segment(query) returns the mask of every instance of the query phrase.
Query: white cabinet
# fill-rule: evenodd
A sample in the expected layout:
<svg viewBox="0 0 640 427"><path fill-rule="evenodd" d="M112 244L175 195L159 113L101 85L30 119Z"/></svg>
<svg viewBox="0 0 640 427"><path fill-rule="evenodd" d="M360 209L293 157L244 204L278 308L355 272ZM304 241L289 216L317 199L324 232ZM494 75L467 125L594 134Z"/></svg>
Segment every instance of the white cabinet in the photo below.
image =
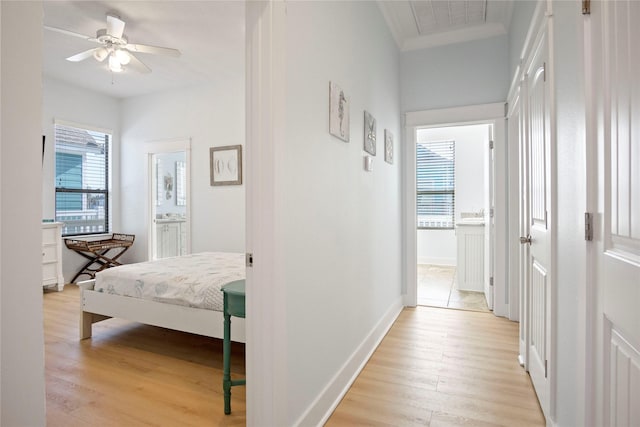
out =
<svg viewBox="0 0 640 427"><path fill-rule="evenodd" d="M457 286L459 290L484 292L484 247L485 237L484 224L480 223L472 224L458 223L456 227L457 243Z"/></svg>
<svg viewBox="0 0 640 427"><path fill-rule="evenodd" d="M62 243L61 232L63 224L58 222L51 222L49 223L42 223L42 286L47 287L56 286L58 291L62 291L65 283L62 273Z"/></svg>
<svg viewBox="0 0 640 427"><path fill-rule="evenodd" d="M186 254L186 228L183 221L163 220L156 220L156 232L157 248L156 255L158 259L163 258L177 256Z"/></svg>

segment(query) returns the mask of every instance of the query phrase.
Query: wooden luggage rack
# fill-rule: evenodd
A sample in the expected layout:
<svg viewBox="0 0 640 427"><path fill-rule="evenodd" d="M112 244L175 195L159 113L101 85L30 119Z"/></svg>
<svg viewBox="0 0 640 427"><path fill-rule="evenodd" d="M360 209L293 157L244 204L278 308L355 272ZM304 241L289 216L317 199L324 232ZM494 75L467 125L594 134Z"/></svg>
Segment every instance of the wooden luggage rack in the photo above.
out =
<svg viewBox="0 0 640 427"><path fill-rule="evenodd" d="M65 239L65 243L67 247L89 260L78 272L71 281L73 284L80 275L87 275L94 279L96 273L107 268L122 265L116 260L120 257L133 245L135 235L129 234L113 233L110 239L94 240Z"/></svg>

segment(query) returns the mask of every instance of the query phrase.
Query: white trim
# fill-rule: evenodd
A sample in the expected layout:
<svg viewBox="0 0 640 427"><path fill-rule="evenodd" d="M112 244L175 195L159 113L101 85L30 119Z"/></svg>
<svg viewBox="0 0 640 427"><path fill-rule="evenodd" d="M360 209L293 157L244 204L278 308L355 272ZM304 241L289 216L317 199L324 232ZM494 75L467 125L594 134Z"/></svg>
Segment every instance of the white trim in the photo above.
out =
<svg viewBox="0 0 640 427"><path fill-rule="evenodd" d="M532 17L527 34L520 53L517 66L513 76L509 90L507 99L511 99L513 96L513 92L519 84L523 77L522 74L524 69L523 64L524 60L527 56L528 53L532 48L535 41L534 38L538 33L540 27L541 29L542 20L548 18L547 14L543 14L543 8L545 5L545 1L539 1L537 4Z"/></svg>
<svg viewBox="0 0 640 427"><path fill-rule="evenodd" d="M415 127L444 126L457 124L491 120L505 117L504 102L475 105L423 111L409 112L406 113L406 127L411 128ZM414 141L409 141L410 144Z"/></svg>
<svg viewBox="0 0 640 427"><path fill-rule="evenodd" d="M56 125L66 126L75 128L88 130L103 133L108 135L113 136L114 132L113 130L92 125L84 124L71 121L62 120L54 118L53 122L55 126Z"/></svg>
<svg viewBox="0 0 640 427"><path fill-rule="evenodd" d="M277 196L277 160L284 155L280 141L285 140L286 120L286 5L284 1L277 0L268 2L246 2L246 9L246 166L246 244L247 252L253 253L253 268L247 268L246 279L246 337L246 375L251 383L246 392L246 420L248 426L287 425L287 351L286 284L277 274L284 262L279 259L276 242L279 235L277 216L275 211Z"/></svg>
<svg viewBox="0 0 640 427"><path fill-rule="evenodd" d="M293 425L298 426L324 425L358 376L372 355L403 309L402 299L398 298L381 318L371 331L342 366L303 414Z"/></svg>
<svg viewBox="0 0 640 427"><path fill-rule="evenodd" d="M405 39L402 44L402 51L407 51L431 48L441 46L452 44L459 43L505 35L508 33L503 23L488 23L479 26L422 36Z"/></svg>
<svg viewBox="0 0 640 427"><path fill-rule="evenodd" d="M406 164L403 186L404 255L405 269L403 289L405 290L403 295L405 306L415 306L417 302L417 250L415 193L416 189L415 174L415 135L418 128L485 123L493 125L494 132L495 164L494 182L504 184L495 187L495 206L496 224L494 244L495 249L494 289L499 289L501 284L507 287L507 249L508 223L507 218L501 220L499 214L508 215L507 206L508 197L506 179L507 168L505 102L495 103L425 111L409 112L405 114L405 132L404 157ZM496 294L494 300L494 315L507 316L509 312L504 290Z"/></svg>
<svg viewBox="0 0 640 427"><path fill-rule="evenodd" d="M146 168L147 192L147 210L144 215L148 220L150 218L155 209L155 202L153 199L154 192L152 174L153 162L153 155L167 153L185 151L186 173L186 193L187 199L185 217L186 215L186 246L185 251L187 254L191 253L191 147L191 138L189 137L171 139L151 141L144 144L144 150L147 156ZM155 248L152 241L152 236L154 236L156 223L150 219L148 225L147 244L148 260L154 260L153 253Z"/></svg>

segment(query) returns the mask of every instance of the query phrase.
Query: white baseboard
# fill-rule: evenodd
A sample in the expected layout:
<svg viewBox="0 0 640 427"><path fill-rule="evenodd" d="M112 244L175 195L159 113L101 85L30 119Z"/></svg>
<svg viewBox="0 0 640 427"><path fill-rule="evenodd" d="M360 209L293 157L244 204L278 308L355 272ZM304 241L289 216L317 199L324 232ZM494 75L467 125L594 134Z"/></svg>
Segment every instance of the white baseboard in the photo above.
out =
<svg viewBox="0 0 640 427"><path fill-rule="evenodd" d="M400 313L403 308L402 297L398 297L375 326L313 402L294 424L296 426L320 426L324 425L349 389Z"/></svg>
<svg viewBox="0 0 640 427"><path fill-rule="evenodd" d="M442 257L418 257L418 264L431 265L454 266L456 266L456 258Z"/></svg>

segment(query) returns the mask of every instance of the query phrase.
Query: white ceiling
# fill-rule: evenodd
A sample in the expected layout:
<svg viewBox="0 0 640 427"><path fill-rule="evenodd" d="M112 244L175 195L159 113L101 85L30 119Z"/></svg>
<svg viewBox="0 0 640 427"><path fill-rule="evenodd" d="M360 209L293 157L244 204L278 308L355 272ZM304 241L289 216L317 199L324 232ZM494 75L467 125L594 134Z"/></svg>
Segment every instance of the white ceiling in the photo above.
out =
<svg viewBox="0 0 640 427"><path fill-rule="evenodd" d="M66 57L97 46L93 43L79 38L43 29L43 71L45 75L119 98L134 96L190 85L218 81L239 72L244 72L244 1L69 1L44 1L44 25L68 30L89 36L95 36L97 30L106 27L106 12L114 12L126 22L125 33L130 43L146 44L180 49L182 56L175 58L139 53L135 55L153 70L151 74L141 74L131 70L112 74L107 68L107 61L100 63L92 58L76 63L65 61Z"/></svg>
<svg viewBox="0 0 640 427"><path fill-rule="evenodd" d="M68 62L65 58L96 46L93 42L43 29L43 71L45 75L118 98L136 96L185 86L219 81L244 71L244 2L240 0L218 1L79 1L44 1L44 25L63 29L93 37L97 30L106 27L106 13L114 13L126 22L125 33L129 42L174 48L183 52L179 58L175 58L139 53L137 57L153 70L149 75L125 69L123 73L111 73L107 68L107 61L100 63L92 58L76 63ZM511 18L513 0L378 0L379 6L401 50L418 49L506 34Z"/></svg>
<svg viewBox="0 0 640 427"><path fill-rule="evenodd" d="M512 14L513 0L389 0L381 0L379 3L384 16L400 49L404 51L427 48L446 44L457 43L507 34Z"/></svg>

